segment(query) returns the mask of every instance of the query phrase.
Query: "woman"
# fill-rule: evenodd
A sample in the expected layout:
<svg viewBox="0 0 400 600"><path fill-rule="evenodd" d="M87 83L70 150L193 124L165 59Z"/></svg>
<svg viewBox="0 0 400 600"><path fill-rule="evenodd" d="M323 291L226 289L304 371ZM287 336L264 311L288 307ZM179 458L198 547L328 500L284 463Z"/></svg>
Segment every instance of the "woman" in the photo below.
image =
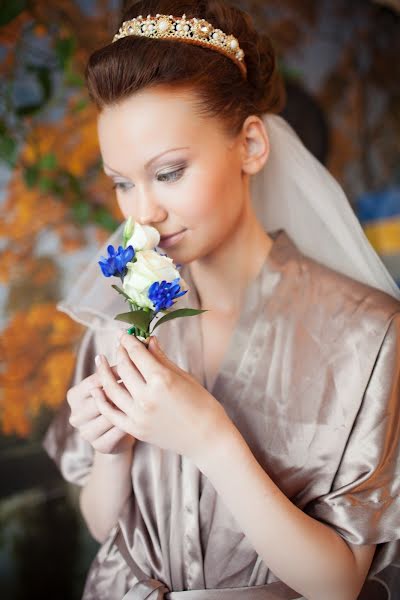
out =
<svg viewBox="0 0 400 600"><path fill-rule="evenodd" d="M112 320L121 304L98 273L97 258L59 308L89 327L82 340L68 397L46 434L44 445L67 479L83 487L79 502L89 529L101 545L89 571L82 599L259 598L356 599L365 582L390 564L400 552L400 486L395 468L399 467L400 323L400 292L366 240L339 187L320 164L310 156L286 123L277 115L285 102L269 39L257 33L249 16L221 1L182 2L140 1L127 10L115 42L93 54L86 69L89 92L99 109L98 132L105 172L112 178L123 215L157 228L161 236L183 232L159 245L182 267L181 274L191 290L178 304L208 310L200 316L169 321L157 330L162 351L152 341L148 350L131 335L118 339L118 323ZM106 244L121 240L121 226ZM107 358L95 365L96 354Z"/></svg>

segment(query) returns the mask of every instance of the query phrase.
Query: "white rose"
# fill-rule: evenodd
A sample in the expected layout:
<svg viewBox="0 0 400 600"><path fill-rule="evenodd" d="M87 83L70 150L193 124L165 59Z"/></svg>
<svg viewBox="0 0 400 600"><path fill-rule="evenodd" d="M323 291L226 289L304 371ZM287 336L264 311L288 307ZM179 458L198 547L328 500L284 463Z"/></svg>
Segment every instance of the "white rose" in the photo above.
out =
<svg viewBox="0 0 400 600"><path fill-rule="evenodd" d="M158 231L154 228L150 226L140 224L135 222L134 224L127 220L131 225L128 231L133 228L133 232L128 239L126 243L126 248L131 244L136 251L149 250L153 249L159 245L160 239L160 235Z"/></svg>
<svg viewBox="0 0 400 600"><path fill-rule="evenodd" d="M143 250L136 254L137 261L127 263L127 274L125 275L122 287L132 300L140 307L150 307L153 311L155 307L153 303L148 297L148 291L151 285L155 282L160 282L164 280L171 283L175 278L180 278L179 283L182 291L187 289L186 282L180 276L179 272L173 263L173 259L166 256L162 256L153 250Z"/></svg>

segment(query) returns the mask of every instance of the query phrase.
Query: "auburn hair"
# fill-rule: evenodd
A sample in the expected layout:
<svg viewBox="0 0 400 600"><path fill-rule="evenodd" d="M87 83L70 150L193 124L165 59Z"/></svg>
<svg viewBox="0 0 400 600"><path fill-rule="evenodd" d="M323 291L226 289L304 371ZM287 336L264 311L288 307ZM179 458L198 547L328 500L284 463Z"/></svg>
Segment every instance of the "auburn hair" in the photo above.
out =
<svg viewBox="0 0 400 600"><path fill-rule="evenodd" d="M143 15L169 14L207 20L216 28L235 36L244 52L247 69L246 81L237 65L229 58L215 50L177 40L127 36L93 52L89 58L85 71L85 77L89 95L99 111L108 106L113 105L146 88L162 86L175 90L184 88L193 92L196 99L196 110L200 116L217 118L226 133L235 137L241 131L244 120L250 115L261 116L265 113L279 113L283 110L286 100L285 88L277 66L277 60L270 38L266 34L258 32L250 15L222 0L200 0L192 1L170 0L143 0L132 3L123 12L121 22Z"/></svg>

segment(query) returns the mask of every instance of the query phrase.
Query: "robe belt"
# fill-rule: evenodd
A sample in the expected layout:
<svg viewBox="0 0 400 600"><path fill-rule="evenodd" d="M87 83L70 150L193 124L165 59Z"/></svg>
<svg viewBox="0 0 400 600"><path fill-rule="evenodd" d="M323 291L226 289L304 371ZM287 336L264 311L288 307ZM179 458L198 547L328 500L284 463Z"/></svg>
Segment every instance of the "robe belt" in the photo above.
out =
<svg viewBox="0 0 400 600"><path fill-rule="evenodd" d="M125 543L119 527L116 532L115 542L122 556L125 560L138 580L123 597L122 600L234 600L296 600L307 600L303 597L299 597L297 593L282 582L274 582L269 584L245 587L172 591L163 583L146 575L133 559Z"/></svg>

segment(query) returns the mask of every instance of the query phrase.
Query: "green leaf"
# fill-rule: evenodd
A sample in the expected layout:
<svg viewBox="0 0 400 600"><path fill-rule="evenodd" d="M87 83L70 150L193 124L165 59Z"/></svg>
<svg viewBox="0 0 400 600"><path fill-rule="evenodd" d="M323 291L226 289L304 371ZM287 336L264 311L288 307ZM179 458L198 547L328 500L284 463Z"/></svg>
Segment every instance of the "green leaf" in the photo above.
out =
<svg viewBox="0 0 400 600"><path fill-rule="evenodd" d="M72 110L73 113L77 113L79 112L88 106L88 102L86 99L82 98L78 100L78 101L75 105Z"/></svg>
<svg viewBox="0 0 400 600"><path fill-rule="evenodd" d="M72 206L72 213L76 221L81 224L85 224L88 222L90 214L90 206L87 202L81 201L77 201Z"/></svg>
<svg viewBox="0 0 400 600"><path fill-rule="evenodd" d="M58 181L54 180L53 181L53 190L52 190L56 198L56 199L61 198L63 198L65 194L65 190L64 190L63 186L60 185Z"/></svg>
<svg viewBox="0 0 400 600"><path fill-rule="evenodd" d="M151 313L147 313L141 310L131 312L118 314L115 318L117 320L123 321L140 328L141 330L148 331L149 324L152 318Z"/></svg>
<svg viewBox="0 0 400 600"><path fill-rule="evenodd" d="M55 50L61 69L65 70L69 64L74 52L76 45L76 41L74 37L71 36L67 38L61 38L57 39L55 46Z"/></svg>
<svg viewBox="0 0 400 600"><path fill-rule="evenodd" d="M67 70L65 74L65 80L66 84L71 86L78 87L83 87L85 82L83 78L80 74L75 72L71 70Z"/></svg>
<svg viewBox="0 0 400 600"><path fill-rule="evenodd" d="M188 309L180 309L169 313L165 316L158 320L152 330L154 333L155 328L159 326L160 324L175 318L182 317L191 316L195 316L208 311L206 310L201 310L186 308Z"/></svg>
<svg viewBox="0 0 400 600"><path fill-rule="evenodd" d="M26 184L29 188L32 188L37 184L39 176L39 170L38 166L35 164L29 166L25 168L23 172L24 180Z"/></svg>
<svg viewBox="0 0 400 600"><path fill-rule="evenodd" d="M0 132L0 160L6 162L9 166L13 167L16 165L18 154L18 149L17 142L4 131Z"/></svg>
<svg viewBox="0 0 400 600"><path fill-rule="evenodd" d="M27 69L35 74L41 86L43 95L43 99L40 104L42 106L47 103L50 98L52 94L52 84L51 73L50 69L41 65L29 64L26 67Z"/></svg>
<svg viewBox="0 0 400 600"><path fill-rule="evenodd" d="M38 112L43 108L43 104L41 103L35 103L37 104L32 104L20 106L16 106L15 111L16 115L22 117L27 116L31 116Z"/></svg>
<svg viewBox="0 0 400 600"><path fill-rule="evenodd" d="M0 26L4 26L11 21L27 8L27 4L26 0L4 0L1 2L0 13Z"/></svg>
<svg viewBox="0 0 400 600"><path fill-rule="evenodd" d="M52 152L51 152L44 154L40 159L38 163L41 168L48 169L52 169L56 168L57 164L57 159L56 155Z"/></svg>
<svg viewBox="0 0 400 600"><path fill-rule="evenodd" d="M113 233L118 226L119 222L111 214L106 208L102 207L97 207L99 208L94 209L93 216L93 221Z"/></svg>
<svg viewBox="0 0 400 600"><path fill-rule="evenodd" d="M50 177L42 176L39 181L39 188L44 192L48 192L53 190L53 181Z"/></svg>

